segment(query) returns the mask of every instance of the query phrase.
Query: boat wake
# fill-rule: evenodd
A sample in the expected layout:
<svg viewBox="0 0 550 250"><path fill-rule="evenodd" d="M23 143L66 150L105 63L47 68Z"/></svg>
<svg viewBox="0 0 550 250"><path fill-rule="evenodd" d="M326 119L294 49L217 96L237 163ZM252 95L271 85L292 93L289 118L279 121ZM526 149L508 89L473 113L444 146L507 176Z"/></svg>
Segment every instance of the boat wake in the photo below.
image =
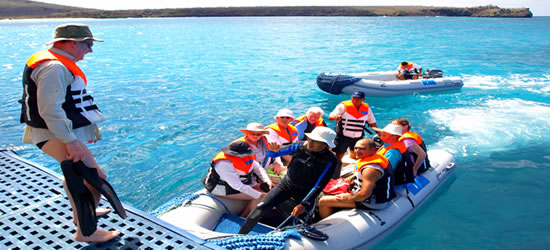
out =
<svg viewBox="0 0 550 250"><path fill-rule="evenodd" d="M444 137L434 145L430 145L430 149L437 148L446 150L457 156L478 156L489 157L490 153L507 151L524 147L530 144L539 144L548 143L550 140L546 135L550 126L550 105L546 103L516 99L494 99L478 103L474 106L470 106L447 109L435 109L428 111L432 121L440 127L450 130L453 135Z"/></svg>
<svg viewBox="0 0 550 250"><path fill-rule="evenodd" d="M474 88L486 90L507 89L513 90L520 89L538 94L550 95L550 73L539 77L534 77L530 75L520 74L513 74L506 77L501 76L479 75L463 75L464 83L464 88Z"/></svg>

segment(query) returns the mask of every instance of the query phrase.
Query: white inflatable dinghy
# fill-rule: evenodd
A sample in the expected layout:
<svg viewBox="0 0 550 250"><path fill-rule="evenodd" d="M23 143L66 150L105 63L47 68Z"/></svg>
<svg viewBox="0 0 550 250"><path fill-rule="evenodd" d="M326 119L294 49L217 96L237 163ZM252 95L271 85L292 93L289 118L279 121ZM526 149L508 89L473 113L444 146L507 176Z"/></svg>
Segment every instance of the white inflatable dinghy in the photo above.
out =
<svg viewBox="0 0 550 250"><path fill-rule="evenodd" d="M351 94L355 91L363 91L368 96L392 96L405 95L417 93L427 93L432 92L458 90L462 88L463 82L460 77L443 77L441 70L431 69L420 78L416 80L399 80L396 76L396 71L373 72L345 74L333 73L322 73L318 75L316 79L318 87L324 91L333 94Z"/></svg>
<svg viewBox="0 0 550 250"><path fill-rule="evenodd" d="M177 198L160 207L152 213L161 219L175 226L183 229L201 238L229 249L250 246L263 247L270 244L283 244L285 249L349 249L362 248L371 246L397 227L420 207L451 175L457 167L454 157L446 151L440 150L429 150L428 155L432 167L427 171L416 177L415 182L396 188L397 197L392 200L392 206L382 210L372 210L352 209L342 210L312 225L314 228L329 237L325 240L312 239L316 237L299 236L294 230L295 237L285 232L273 233L274 227L258 224L249 236L240 236L236 234L245 220L237 215L245 208L245 202L237 200L231 200L210 195L203 190L193 194L188 194ZM348 164L342 171L342 175L349 174L355 164ZM278 239L279 243L274 242Z"/></svg>

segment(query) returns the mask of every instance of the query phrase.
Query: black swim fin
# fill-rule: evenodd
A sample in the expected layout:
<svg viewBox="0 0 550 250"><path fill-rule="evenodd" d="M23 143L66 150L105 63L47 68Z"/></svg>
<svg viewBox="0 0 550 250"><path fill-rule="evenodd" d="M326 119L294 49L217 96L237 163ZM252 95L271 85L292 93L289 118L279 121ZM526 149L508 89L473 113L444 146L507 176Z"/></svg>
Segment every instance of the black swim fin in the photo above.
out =
<svg viewBox="0 0 550 250"><path fill-rule="evenodd" d="M112 186L105 180L100 177L96 169L87 167L82 161L75 162L73 165L77 172L81 173L85 180L93 187L105 197L106 197L109 202L117 214L123 219L127 217L126 212L117 195Z"/></svg>
<svg viewBox="0 0 550 250"><path fill-rule="evenodd" d="M61 162L61 167L68 190L74 202L77 216L81 233L85 236L90 236L96 231L97 225L95 210L95 202L91 193L84 184L84 177L77 171L73 167L73 162L69 160Z"/></svg>

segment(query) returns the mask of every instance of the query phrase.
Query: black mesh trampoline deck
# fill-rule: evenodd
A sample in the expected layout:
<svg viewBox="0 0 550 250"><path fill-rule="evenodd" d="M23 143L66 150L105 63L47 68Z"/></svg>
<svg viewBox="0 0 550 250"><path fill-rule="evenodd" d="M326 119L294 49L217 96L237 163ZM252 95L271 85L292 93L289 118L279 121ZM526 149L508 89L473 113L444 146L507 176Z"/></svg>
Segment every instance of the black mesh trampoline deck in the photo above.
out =
<svg viewBox="0 0 550 250"><path fill-rule="evenodd" d="M85 243L73 241L73 236L75 229L71 207L63 189L62 183L59 175L30 161L24 159L18 156L12 151L0 150L0 249L72 249L76 248L97 249L220 249L220 247L207 242L189 233L160 220L149 214L129 206L125 205L128 217L123 220L114 213L99 218L98 229L121 231L121 235L113 240L103 243ZM102 199L100 206L105 207L110 207L108 203Z"/></svg>

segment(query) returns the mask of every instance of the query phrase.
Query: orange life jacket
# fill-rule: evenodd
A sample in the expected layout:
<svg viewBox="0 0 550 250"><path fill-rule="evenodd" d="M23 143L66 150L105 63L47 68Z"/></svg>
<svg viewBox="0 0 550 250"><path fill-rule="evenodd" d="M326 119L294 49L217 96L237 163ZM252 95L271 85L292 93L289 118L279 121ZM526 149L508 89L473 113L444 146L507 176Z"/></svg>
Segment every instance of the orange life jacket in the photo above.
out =
<svg viewBox="0 0 550 250"><path fill-rule="evenodd" d="M405 139L412 139L419 145L421 145L423 141L421 137L416 133L411 131L406 131L399 139L399 141L403 141Z"/></svg>
<svg viewBox="0 0 550 250"><path fill-rule="evenodd" d="M315 124L315 126L324 126L324 121L322 117L321 116ZM307 120L307 115L303 115L295 119L296 120L299 122L306 120Z"/></svg>
<svg viewBox="0 0 550 250"><path fill-rule="evenodd" d="M265 128L270 128L277 132L278 136L279 134L279 139L283 145L287 145L296 142L298 137L298 131L293 125L289 124L286 130L284 132L278 125L278 123L273 123L269 125Z"/></svg>
<svg viewBox="0 0 550 250"><path fill-rule="evenodd" d="M374 155L360 159L356 164L355 167L354 172L360 172L363 168L365 166L369 164L375 164L373 163L380 164L384 170L385 169L386 169L389 164L388 160L385 156L377 154L374 154Z"/></svg>
<svg viewBox="0 0 550 250"><path fill-rule="evenodd" d="M400 67L402 70L409 71L413 69L414 62L408 62L407 66L400 65Z"/></svg>
<svg viewBox="0 0 550 250"><path fill-rule="evenodd" d="M385 156L377 154L364 158L360 159L355 166L354 177L354 183L352 187L352 193L354 194L360 191L363 184L363 177L361 171L364 167L370 164L379 164L383 168L383 172L381 177L377 180L369 198L366 199L369 200L372 196L376 196L376 203L383 203L388 201L392 199L396 196L394 189L394 180L392 170L391 168L388 168L389 164L389 160Z"/></svg>
<svg viewBox="0 0 550 250"><path fill-rule="evenodd" d="M397 141L386 147L386 146L381 147L378 151L377 154L384 156L386 152L392 149L398 149L401 154L403 154L407 149L407 148L401 141Z"/></svg>
<svg viewBox="0 0 550 250"><path fill-rule="evenodd" d="M223 152L219 152L214 158L211 163L214 163L221 160L228 160L232 162L235 169L240 171L244 173L245 174L249 172L254 160L255 160L255 156L254 155L242 157L239 157L228 155Z"/></svg>
<svg viewBox="0 0 550 250"><path fill-rule="evenodd" d="M23 97L21 100L22 105L20 122L36 128L47 128L46 122L40 115L38 104L38 89L37 85L31 77L36 67L41 63L47 61L59 61L70 71L74 78L67 88L65 95L65 101L61 106L65 112L66 116L72 123L72 129L83 127L92 124L103 122L105 119L93 101L93 97L87 93L85 88L87 84L87 80L81 69L70 59L49 50L45 50L36 53L27 60L23 74Z"/></svg>
<svg viewBox="0 0 550 250"><path fill-rule="evenodd" d="M33 68L41 62L48 60L57 60L64 64L75 76L80 76L84 81L87 85L87 80L84 74L80 68L75 64L75 62L68 58L61 55L55 53L49 50L44 50L36 53L27 60L26 64L29 68Z"/></svg>

